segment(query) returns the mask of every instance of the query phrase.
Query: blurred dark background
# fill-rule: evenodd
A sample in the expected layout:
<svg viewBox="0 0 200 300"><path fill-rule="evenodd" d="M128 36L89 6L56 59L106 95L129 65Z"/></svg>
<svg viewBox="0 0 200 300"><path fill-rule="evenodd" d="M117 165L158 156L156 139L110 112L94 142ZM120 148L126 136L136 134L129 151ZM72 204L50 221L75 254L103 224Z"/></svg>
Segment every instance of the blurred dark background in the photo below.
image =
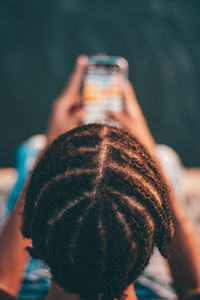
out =
<svg viewBox="0 0 200 300"><path fill-rule="evenodd" d="M13 152L16 146L31 135L44 132L53 99L61 92L72 70L76 56L80 54L93 54L101 52L113 55L119 55L127 58L130 65L130 78L135 88L137 96L157 142L170 145L177 151L186 166L200 166L200 86L199 82L200 74L200 0L145 0L141 1L127 0L37 0L33 1L21 0L0 0L0 29L1 33L0 44L0 134L1 141L0 166L4 167L12 165Z"/></svg>

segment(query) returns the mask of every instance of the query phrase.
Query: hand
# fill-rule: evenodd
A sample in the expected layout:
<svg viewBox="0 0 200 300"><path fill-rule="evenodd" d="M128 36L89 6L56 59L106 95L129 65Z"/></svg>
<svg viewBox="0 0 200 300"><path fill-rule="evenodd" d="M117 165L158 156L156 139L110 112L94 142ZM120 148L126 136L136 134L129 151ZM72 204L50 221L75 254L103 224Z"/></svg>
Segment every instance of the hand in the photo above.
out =
<svg viewBox="0 0 200 300"><path fill-rule="evenodd" d="M130 82L123 79L122 80L122 87L124 98L125 107L125 111L123 112L116 113L116 112L109 113L109 118L113 120L118 122L123 128L128 130L131 134L135 135L149 150L152 154L154 154L155 148L155 142L148 127L147 123L140 107L136 98L136 96L132 86Z"/></svg>
<svg viewBox="0 0 200 300"><path fill-rule="evenodd" d="M88 57L83 55L78 57L76 64L75 69L68 84L66 88L60 96L54 103L52 107L52 113L49 124L47 132L47 145L51 144L55 138L64 133L82 124L84 116L84 112L80 105L80 89L85 71L88 61Z"/></svg>

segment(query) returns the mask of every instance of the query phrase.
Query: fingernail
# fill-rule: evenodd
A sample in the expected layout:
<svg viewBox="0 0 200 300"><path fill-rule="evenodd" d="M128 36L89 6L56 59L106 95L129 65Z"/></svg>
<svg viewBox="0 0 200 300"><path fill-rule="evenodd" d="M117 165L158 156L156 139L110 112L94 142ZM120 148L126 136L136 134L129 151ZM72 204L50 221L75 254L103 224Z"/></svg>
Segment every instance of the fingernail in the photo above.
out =
<svg viewBox="0 0 200 300"><path fill-rule="evenodd" d="M78 55L77 61L78 65L83 66L81 67L85 67L88 63L88 59L89 60L87 56L85 55L80 55L79 57Z"/></svg>

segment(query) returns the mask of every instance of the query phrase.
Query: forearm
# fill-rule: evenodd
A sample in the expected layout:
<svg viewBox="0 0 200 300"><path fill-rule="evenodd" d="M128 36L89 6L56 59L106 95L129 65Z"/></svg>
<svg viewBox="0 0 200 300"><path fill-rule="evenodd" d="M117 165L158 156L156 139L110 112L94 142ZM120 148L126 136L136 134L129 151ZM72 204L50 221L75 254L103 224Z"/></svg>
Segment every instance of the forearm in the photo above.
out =
<svg viewBox="0 0 200 300"><path fill-rule="evenodd" d="M14 295L18 292L20 286L22 274L23 270L24 270L25 264L28 258L28 254L25 249L29 242L23 238L21 232L20 233L22 219L19 213L19 208L20 202L18 202L16 206L5 225L0 238L0 286L5 290Z"/></svg>
<svg viewBox="0 0 200 300"><path fill-rule="evenodd" d="M165 180L170 192L170 196L169 205L171 211L174 227L174 235L171 243L169 249L169 258L168 260L170 269L173 279L175 288L180 299L182 300L193 291L197 291L200 290L200 248L193 228L188 218L185 213L184 208L180 201L177 198L170 183L165 175L163 170L162 170Z"/></svg>
<svg viewBox="0 0 200 300"><path fill-rule="evenodd" d="M22 278L22 274L29 256L25 248L30 245L30 241L24 239L21 233L21 228L23 220L21 214L20 214L23 210L25 194L22 192L17 202L4 227L1 233L0 238L0 287L12 294L12 295L16 295L20 287ZM44 148L37 157L35 166L43 154L45 150ZM28 181L25 183L28 184Z"/></svg>
<svg viewBox="0 0 200 300"><path fill-rule="evenodd" d="M200 291L200 247L199 245L193 229L186 215L183 207L180 201L177 199L172 187L161 165L160 167L162 173L170 192L170 197L169 206L171 211L174 227L174 236L172 240L171 244L169 248L169 260L168 260L171 272L174 282L174 286L180 299L182 300L193 291Z"/></svg>
<svg viewBox="0 0 200 300"><path fill-rule="evenodd" d="M175 231L174 233L174 237L170 246L169 253L169 264L174 281L174 285L180 299L182 299L193 290L200 290L200 248L198 244L197 240L192 227L189 222L180 203L175 199L171 199L172 207L172 215L174 223L174 227Z"/></svg>

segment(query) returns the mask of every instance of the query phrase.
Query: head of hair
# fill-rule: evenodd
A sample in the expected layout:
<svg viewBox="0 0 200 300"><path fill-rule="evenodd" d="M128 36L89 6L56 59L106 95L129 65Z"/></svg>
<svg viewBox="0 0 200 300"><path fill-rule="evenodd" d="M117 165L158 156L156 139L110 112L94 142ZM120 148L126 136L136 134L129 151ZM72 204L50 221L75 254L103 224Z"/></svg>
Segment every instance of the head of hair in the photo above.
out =
<svg viewBox="0 0 200 300"><path fill-rule="evenodd" d="M121 298L125 289L140 275L149 262L155 244L163 256L167 258L167 251L172 233L172 225L168 205L168 191L158 166L146 149L137 139L121 129L105 125L95 124L81 126L62 135L55 140L46 151L34 170L26 193L25 206L23 215L24 221L22 230L24 237L32 239L32 246L28 250L32 257L44 260L50 269L52 280L69 293L79 294L82 299L95 300L101 294L104 299Z"/></svg>

